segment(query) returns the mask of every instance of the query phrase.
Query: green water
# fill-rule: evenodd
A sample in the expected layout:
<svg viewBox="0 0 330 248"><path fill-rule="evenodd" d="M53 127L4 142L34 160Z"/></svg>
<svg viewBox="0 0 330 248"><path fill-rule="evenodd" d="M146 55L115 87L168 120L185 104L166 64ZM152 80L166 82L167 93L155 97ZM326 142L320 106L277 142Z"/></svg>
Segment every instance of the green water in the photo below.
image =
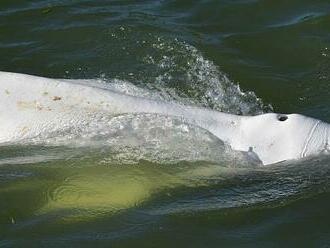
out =
<svg viewBox="0 0 330 248"><path fill-rule="evenodd" d="M302 161L286 163L265 168L246 165L240 158L224 156L220 142L197 128L185 132L178 123L164 133L161 120L153 120L139 125L144 127L127 134L145 140L135 145L113 141L110 147L90 145L76 147L61 145L9 145L0 147L0 247L88 247L92 246L109 247L330 247L330 160L326 155ZM329 99L330 85L330 2L323 0L280 0L276 1L258 0L145 1L67 0L1 0L0 5L0 70L60 78L96 78L134 94L148 96L240 114L254 114L270 111L288 113L297 112L330 122Z"/></svg>

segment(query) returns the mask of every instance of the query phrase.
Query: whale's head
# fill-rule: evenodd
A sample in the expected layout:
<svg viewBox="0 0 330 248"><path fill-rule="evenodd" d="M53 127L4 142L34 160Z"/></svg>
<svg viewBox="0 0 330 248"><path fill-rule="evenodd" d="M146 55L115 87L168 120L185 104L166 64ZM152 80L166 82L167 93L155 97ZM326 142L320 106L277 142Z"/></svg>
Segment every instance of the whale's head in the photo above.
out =
<svg viewBox="0 0 330 248"><path fill-rule="evenodd" d="M247 150L257 155L264 165L270 164L292 159L297 159L320 153L329 149L329 145L330 125L319 120L298 114L282 114L269 113L250 117L243 119L240 131L240 144L236 144L236 146L241 146L239 150Z"/></svg>

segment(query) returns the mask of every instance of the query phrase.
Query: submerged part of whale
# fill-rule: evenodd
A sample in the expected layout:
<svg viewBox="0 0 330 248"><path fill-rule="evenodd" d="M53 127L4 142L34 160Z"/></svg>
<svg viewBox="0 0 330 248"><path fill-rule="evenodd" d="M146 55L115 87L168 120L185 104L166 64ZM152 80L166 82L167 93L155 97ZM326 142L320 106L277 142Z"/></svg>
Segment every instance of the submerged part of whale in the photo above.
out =
<svg viewBox="0 0 330 248"><path fill-rule="evenodd" d="M297 159L317 154L328 149L330 125L319 120L296 114L285 115L281 114L269 113L256 116L239 116L201 108L129 95L107 89L94 84L90 84L84 80L53 79L14 73L0 72L0 144L18 143L24 140L30 139L50 133L78 131L83 128L95 127L99 126L105 128L111 116L129 113L145 113L156 114L178 118L189 124L196 125L210 132L229 145L233 150L244 151L259 159L265 165L292 159Z"/></svg>

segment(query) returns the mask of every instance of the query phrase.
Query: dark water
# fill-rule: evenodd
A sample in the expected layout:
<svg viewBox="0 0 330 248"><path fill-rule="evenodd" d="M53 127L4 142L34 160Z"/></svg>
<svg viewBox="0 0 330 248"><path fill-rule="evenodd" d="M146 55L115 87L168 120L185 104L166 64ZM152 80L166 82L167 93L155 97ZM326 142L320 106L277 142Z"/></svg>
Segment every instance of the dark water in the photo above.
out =
<svg viewBox="0 0 330 248"><path fill-rule="evenodd" d="M142 134L147 137L144 142L128 146L117 141L109 148L90 146L77 147L57 146L2 146L0 150L0 247L48 246L161 247L330 247L330 158L325 156L267 167L246 166L240 158L224 156L220 143L197 128L193 129L176 124L162 136L162 121L153 120L128 135ZM330 122L329 99L330 85L330 2L313 0L268 1L264 0L140 1L71 0L41 1L2 0L0 4L0 70L18 72L58 78L96 78L136 95L143 95L197 105L238 114L254 114L270 111L290 113L294 111Z"/></svg>

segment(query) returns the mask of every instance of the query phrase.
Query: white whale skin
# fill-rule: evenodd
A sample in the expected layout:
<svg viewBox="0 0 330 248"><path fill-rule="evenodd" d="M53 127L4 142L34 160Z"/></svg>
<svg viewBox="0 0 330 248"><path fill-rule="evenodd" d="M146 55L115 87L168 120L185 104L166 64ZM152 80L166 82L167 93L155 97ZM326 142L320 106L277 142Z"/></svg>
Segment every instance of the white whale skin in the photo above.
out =
<svg viewBox="0 0 330 248"><path fill-rule="evenodd" d="M52 79L22 74L6 72L0 72L0 144L17 143L23 140L35 137L44 133L77 128L95 121L106 122L108 115L130 113L153 113L181 118L188 123L197 125L209 131L231 146L235 150L250 152L257 156L266 165L292 159L297 159L316 154L328 149L330 125L319 120L298 114L290 114L286 115L270 113L254 116L239 116L197 107L186 106L175 103L154 100L128 95L91 85L85 80Z"/></svg>

